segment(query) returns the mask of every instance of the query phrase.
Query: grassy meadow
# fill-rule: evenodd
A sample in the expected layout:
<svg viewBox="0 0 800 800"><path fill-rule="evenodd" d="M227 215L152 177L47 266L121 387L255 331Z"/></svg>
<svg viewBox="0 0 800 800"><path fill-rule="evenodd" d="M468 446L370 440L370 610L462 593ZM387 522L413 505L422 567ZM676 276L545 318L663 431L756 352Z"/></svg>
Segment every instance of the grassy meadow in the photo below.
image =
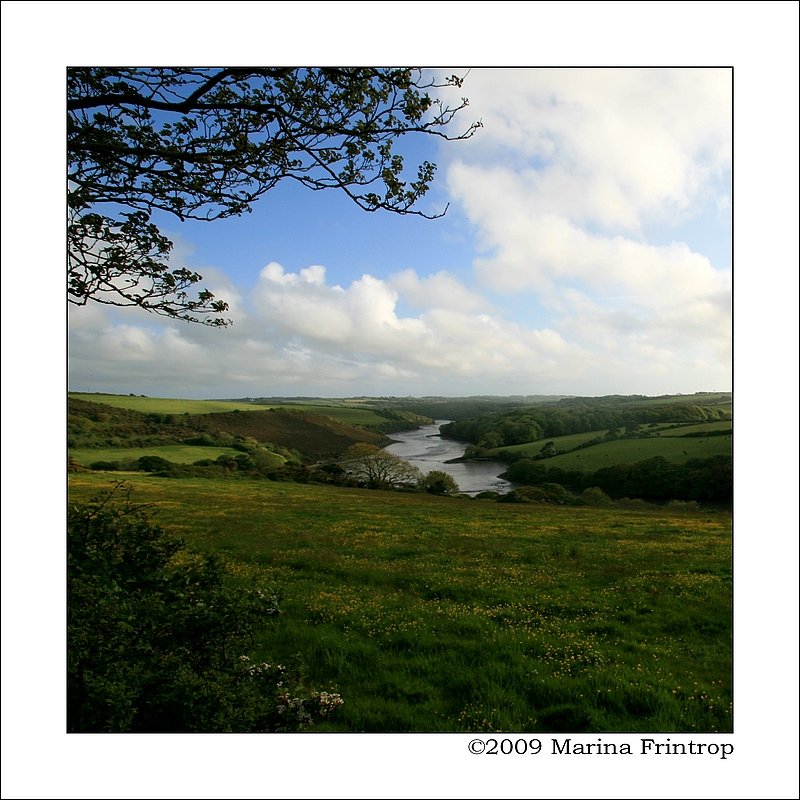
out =
<svg viewBox="0 0 800 800"><path fill-rule="evenodd" d="M709 433L719 434L725 432L732 431L732 422L728 420L724 421L709 422L687 425L682 425L678 427L669 427L665 430L659 431L656 435L670 437L682 437L688 434Z"/></svg>
<svg viewBox="0 0 800 800"><path fill-rule="evenodd" d="M342 424L367 428L371 428L385 424L386 419L362 403L345 401L335 402L316 400L299 400L295 402L253 402L218 400L200 400L165 398L154 398L136 395L118 395L70 392L69 396L76 399L91 402L100 403L117 408L152 414L207 414L240 411L262 412L271 409L294 410L331 418Z"/></svg>
<svg viewBox="0 0 800 800"><path fill-rule="evenodd" d="M96 462L132 462L143 456L157 456L177 464L190 464L203 459L215 459L222 455L236 456L242 454L237 450L230 447L179 445L153 445L155 446L123 448L119 447L97 448L69 448L68 455L84 467Z"/></svg>
<svg viewBox="0 0 800 800"><path fill-rule="evenodd" d="M251 403L219 400L201 400L166 398L154 398L138 395L122 395L95 393L70 392L69 396L76 399L91 402L100 403L114 407L146 413L169 414L205 414L235 411L264 411L266 406L258 406Z"/></svg>
<svg viewBox="0 0 800 800"><path fill-rule="evenodd" d="M619 439L551 457L544 462L547 466L570 470L593 471L618 464L632 464L657 456L661 456L674 463L683 463L694 458L708 458L719 455L731 455L732 444L729 436L716 436L680 438L663 434L648 438Z"/></svg>
<svg viewBox="0 0 800 800"><path fill-rule="evenodd" d="M731 517L724 512L516 505L412 493L374 491L258 480L166 479L130 473L126 478L137 502L157 504L156 520L196 549L217 553L224 561L229 579L248 587L255 581L280 591L282 614L270 620L255 643L254 656L274 663L301 664L311 684L342 693L344 704L318 731L707 732L732 730L732 660ZM70 502L86 500L111 486L116 474L79 472L69 475Z"/></svg>
<svg viewBox="0 0 800 800"><path fill-rule="evenodd" d="M546 443L552 442L554 448L560 452L571 450L584 443L603 436L607 433L607 428L602 430L592 431L555 437L543 438L536 441L523 444L506 446L489 450L487 455L491 456L502 452L520 454L528 457L532 457L540 453Z"/></svg>

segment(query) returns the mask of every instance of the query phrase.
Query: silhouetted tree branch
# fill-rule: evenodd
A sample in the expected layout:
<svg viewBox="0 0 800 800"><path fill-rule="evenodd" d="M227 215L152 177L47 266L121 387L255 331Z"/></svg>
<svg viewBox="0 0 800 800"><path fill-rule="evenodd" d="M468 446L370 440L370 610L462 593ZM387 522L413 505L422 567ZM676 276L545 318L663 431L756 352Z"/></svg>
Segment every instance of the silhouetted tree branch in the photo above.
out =
<svg viewBox="0 0 800 800"><path fill-rule="evenodd" d="M425 160L409 173L401 156L392 147L406 134L434 135L449 140L469 139L481 124L477 121L456 135L447 131L456 114L468 105L466 98L451 107L434 94L441 88L462 86L462 79L454 75L439 82L419 69L351 68L80 68L68 69L68 290L70 302L82 305L90 301L115 305L135 305L165 316L216 326L229 324L222 316L229 306L206 290L190 293L203 277L188 269L172 269L167 261L173 245L150 220L155 210L171 213L181 220L216 220L249 212L254 201L287 178L314 190L340 189L365 211L383 210L435 219L447 210L431 213L413 207L428 190L437 167Z"/></svg>

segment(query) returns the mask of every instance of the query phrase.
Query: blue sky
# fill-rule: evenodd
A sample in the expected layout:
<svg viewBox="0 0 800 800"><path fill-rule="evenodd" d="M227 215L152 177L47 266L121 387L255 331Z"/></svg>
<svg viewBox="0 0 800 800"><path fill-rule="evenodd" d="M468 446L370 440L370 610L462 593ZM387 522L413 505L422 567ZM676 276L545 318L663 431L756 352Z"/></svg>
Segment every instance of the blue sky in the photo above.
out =
<svg viewBox="0 0 800 800"><path fill-rule="evenodd" d="M442 219L363 212L339 191L311 192L287 181L269 192L244 217L209 223L158 220L175 244L173 263L200 271L214 294L230 301L233 327L221 332L165 321L136 310L81 308L70 311L69 385L74 390L199 397L286 395L653 394L731 389L731 69L570 69L482 68L470 70L462 87L444 95L455 105L463 94L471 103L454 121L453 135L480 119L484 125L470 140L451 142L408 135L398 146L409 164L428 158L439 164L433 188L418 207L429 214L450 208Z"/></svg>

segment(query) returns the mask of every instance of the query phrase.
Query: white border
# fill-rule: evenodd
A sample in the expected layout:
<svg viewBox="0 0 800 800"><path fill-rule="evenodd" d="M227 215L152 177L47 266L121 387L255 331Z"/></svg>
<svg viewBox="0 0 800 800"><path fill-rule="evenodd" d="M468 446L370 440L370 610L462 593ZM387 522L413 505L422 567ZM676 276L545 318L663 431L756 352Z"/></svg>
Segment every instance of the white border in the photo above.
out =
<svg viewBox="0 0 800 800"><path fill-rule="evenodd" d="M174 2L2 2L3 199L2 218L3 388L3 797L677 797L796 797L797 709L797 189L798 5L793 2L457 3ZM212 63L493 65L735 66L735 217L736 587L736 755L729 760L588 758L536 761L469 756L466 736L66 736L63 732L63 555L62 551L65 317L62 290L64 69L67 65L189 63Z"/></svg>

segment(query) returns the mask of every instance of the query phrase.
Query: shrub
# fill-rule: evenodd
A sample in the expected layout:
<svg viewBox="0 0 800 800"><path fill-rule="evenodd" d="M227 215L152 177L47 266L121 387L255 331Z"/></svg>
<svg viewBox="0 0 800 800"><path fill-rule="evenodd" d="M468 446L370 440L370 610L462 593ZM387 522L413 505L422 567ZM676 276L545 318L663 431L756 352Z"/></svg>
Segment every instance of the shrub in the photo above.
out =
<svg viewBox="0 0 800 800"><path fill-rule="evenodd" d="M522 487L513 490L498 498L498 502L517 503L545 503L550 501L546 492L538 487Z"/></svg>
<svg viewBox="0 0 800 800"><path fill-rule="evenodd" d="M667 503L667 509L679 511L696 511L700 510L700 504L695 500L686 501L682 500L672 500Z"/></svg>
<svg viewBox="0 0 800 800"><path fill-rule="evenodd" d="M640 498L635 498L623 497L616 501L616 505L627 508L642 509L653 508L652 504Z"/></svg>
<svg viewBox="0 0 800 800"><path fill-rule="evenodd" d="M595 506L606 506L611 504L611 500L607 494L597 487L588 487L581 493L581 498L584 503Z"/></svg>
<svg viewBox="0 0 800 800"><path fill-rule="evenodd" d="M418 483L420 489L428 493L439 495L447 495L458 494L460 490L458 485L454 478L446 472L438 470L434 470L426 474Z"/></svg>
<svg viewBox="0 0 800 800"><path fill-rule="evenodd" d="M547 483L540 486L526 486L520 487L498 498L498 502L523 503L533 503L564 504L572 501L572 496L561 484Z"/></svg>
<svg viewBox="0 0 800 800"><path fill-rule="evenodd" d="M192 553L152 522L147 509L131 504L129 490L119 483L113 491L86 504L69 508L67 529L68 567L67 727L70 732L217 732L292 731L304 729L333 711L342 701L338 694L309 691L298 676L282 665L252 662L246 652L256 626L278 611L277 598L259 586L243 593L225 582L222 566L215 557Z"/></svg>
<svg viewBox="0 0 800 800"><path fill-rule="evenodd" d="M167 460L159 456L150 455L141 457L136 461L138 469L147 472L160 472L169 471L173 465Z"/></svg>
<svg viewBox="0 0 800 800"><path fill-rule="evenodd" d="M209 433L202 433L200 435L186 439L184 443L189 445L198 446L214 446L217 444L217 440Z"/></svg>
<svg viewBox="0 0 800 800"><path fill-rule="evenodd" d="M120 469L119 462L113 461L96 461L89 465L91 470L100 471L116 471Z"/></svg>
<svg viewBox="0 0 800 800"><path fill-rule="evenodd" d="M548 482L541 485L541 489L546 493L547 501L556 504L566 504L572 500L572 496L561 484Z"/></svg>

